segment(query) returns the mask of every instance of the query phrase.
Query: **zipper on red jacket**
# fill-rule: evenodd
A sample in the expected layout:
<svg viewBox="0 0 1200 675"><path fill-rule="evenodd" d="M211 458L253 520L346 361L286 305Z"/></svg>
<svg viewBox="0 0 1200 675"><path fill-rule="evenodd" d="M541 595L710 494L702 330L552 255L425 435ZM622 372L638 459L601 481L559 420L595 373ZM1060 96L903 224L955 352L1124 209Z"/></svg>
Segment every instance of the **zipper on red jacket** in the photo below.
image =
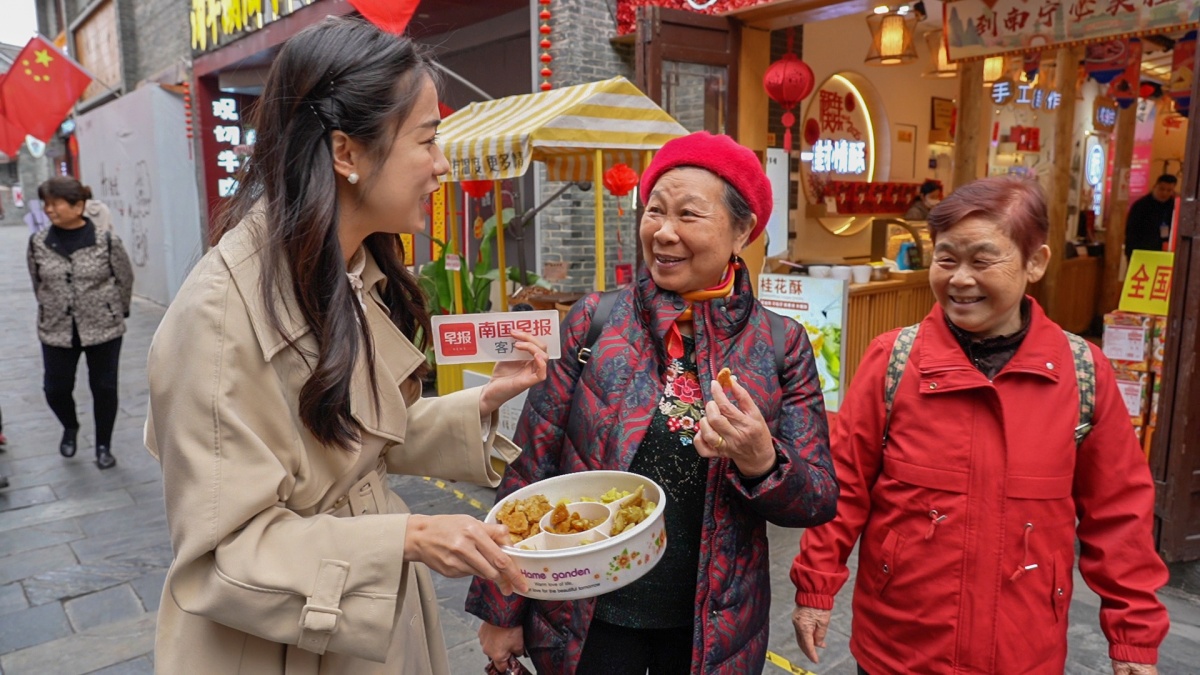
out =
<svg viewBox="0 0 1200 675"><path fill-rule="evenodd" d="M930 508L929 515L931 522L924 539L929 541L935 535L937 527L949 517L943 514L939 514L938 510L934 508Z"/></svg>
<svg viewBox="0 0 1200 675"><path fill-rule="evenodd" d="M1015 582L1029 572L1039 567L1037 563L1028 564L1029 552L1029 538L1034 526L1031 522L1026 522L1023 529L1023 555L1021 564L1017 569L1010 577L1010 581Z"/></svg>

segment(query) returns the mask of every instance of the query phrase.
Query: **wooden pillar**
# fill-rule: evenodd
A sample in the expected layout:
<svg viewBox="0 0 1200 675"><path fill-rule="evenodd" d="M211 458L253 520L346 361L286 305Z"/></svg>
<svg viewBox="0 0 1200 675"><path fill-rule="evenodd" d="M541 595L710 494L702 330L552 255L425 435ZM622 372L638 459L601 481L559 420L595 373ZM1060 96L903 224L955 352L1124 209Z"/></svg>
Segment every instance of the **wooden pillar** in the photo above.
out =
<svg viewBox="0 0 1200 675"><path fill-rule="evenodd" d="M1107 216L1104 235L1105 253L1098 313L1104 314L1117 309L1123 280L1120 275L1123 257L1127 213L1131 197L1128 190L1135 136L1137 103L1120 110L1114 132L1116 136L1113 160L1114 174L1107 200Z"/></svg>
<svg viewBox="0 0 1200 675"><path fill-rule="evenodd" d="M738 109L736 137L739 143L764 155L767 144L767 126L769 110L769 99L763 86L763 77L770 63L771 33L766 30L742 26L738 64ZM741 252L755 288L757 288L757 279L765 260L765 237L761 237ZM802 102L797 108L796 113L803 111L806 102ZM793 129L795 139L799 140L799 129Z"/></svg>
<svg viewBox="0 0 1200 675"><path fill-rule="evenodd" d="M986 139L981 137L984 116L987 111L987 91L984 87L984 60L977 60L959 63L959 90L957 104L957 115L954 152L955 158L953 177L953 186L957 188L978 178L977 169L981 155L986 153Z"/></svg>
<svg viewBox="0 0 1200 675"><path fill-rule="evenodd" d="M1068 196L1071 183L1071 160L1076 108L1075 89L1076 77L1080 56L1076 48L1060 48L1057 52L1054 89L1063 93L1063 103L1057 108L1054 120L1054 143L1050 179L1046 194L1049 228L1048 240L1051 250L1051 258L1041 285L1039 300L1050 319L1054 320L1059 303L1058 296L1067 229L1068 207Z"/></svg>

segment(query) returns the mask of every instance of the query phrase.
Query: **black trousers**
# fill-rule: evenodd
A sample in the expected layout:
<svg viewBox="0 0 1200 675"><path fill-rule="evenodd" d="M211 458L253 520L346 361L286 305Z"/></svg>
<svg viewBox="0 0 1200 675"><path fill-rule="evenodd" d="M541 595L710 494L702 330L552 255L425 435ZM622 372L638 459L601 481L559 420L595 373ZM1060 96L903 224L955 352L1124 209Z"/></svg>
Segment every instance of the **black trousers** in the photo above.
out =
<svg viewBox="0 0 1200 675"><path fill-rule="evenodd" d="M594 619L590 624L576 675L647 675L688 675L691 671L692 643L692 626L664 629L637 629L618 626Z"/></svg>
<svg viewBox="0 0 1200 675"><path fill-rule="evenodd" d="M93 399L97 446L111 447L111 439L118 407L118 377L121 337L97 345L81 347L77 333L73 338L73 347L65 348L42 345L44 368L44 391L48 404L64 427L70 429L79 428L73 394L78 363L81 353L86 357L89 384Z"/></svg>

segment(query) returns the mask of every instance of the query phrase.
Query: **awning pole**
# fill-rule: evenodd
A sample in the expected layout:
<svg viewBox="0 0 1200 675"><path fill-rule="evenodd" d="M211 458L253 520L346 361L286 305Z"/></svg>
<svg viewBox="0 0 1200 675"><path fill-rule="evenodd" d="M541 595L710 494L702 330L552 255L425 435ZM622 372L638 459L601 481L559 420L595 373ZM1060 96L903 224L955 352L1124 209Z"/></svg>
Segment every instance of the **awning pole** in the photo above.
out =
<svg viewBox="0 0 1200 675"><path fill-rule="evenodd" d="M460 246L460 233L458 219L458 195L455 182L446 182L446 197L449 208L449 217L448 230L450 237L450 253L459 256L460 263L460 269L452 272L452 279L454 298L455 314L464 314L462 278L462 267L468 264Z"/></svg>
<svg viewBox="0 0 1200 675"><path fill-rule="evenodd" d="M605 234L604 230L603 173L603 151L596 148L593 163L593 189L595 197L595 249L596 271L596 291L606 291Z"/></svg>
<svg viewBox="0 0 1200 675"><path fill-rule="evenodd" d="M500 290L500 311L508 311L507 278L505 240L501 181L494 180L494 210L496 221L497 250Z"/></svg>

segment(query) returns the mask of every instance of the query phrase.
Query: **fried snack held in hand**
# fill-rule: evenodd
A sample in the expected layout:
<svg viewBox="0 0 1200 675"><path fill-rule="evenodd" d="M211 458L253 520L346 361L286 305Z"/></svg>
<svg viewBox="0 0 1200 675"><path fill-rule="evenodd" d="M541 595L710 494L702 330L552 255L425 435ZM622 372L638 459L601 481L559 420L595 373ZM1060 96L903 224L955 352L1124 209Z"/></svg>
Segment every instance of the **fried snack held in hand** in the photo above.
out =
<svg viewBox="0 0 1200 675"><path fill-rule="evenodd" d="M724 367L719 372L716 378L723 390L727 391L731 390L733 383L732 372L728 367Z"/></svg>

